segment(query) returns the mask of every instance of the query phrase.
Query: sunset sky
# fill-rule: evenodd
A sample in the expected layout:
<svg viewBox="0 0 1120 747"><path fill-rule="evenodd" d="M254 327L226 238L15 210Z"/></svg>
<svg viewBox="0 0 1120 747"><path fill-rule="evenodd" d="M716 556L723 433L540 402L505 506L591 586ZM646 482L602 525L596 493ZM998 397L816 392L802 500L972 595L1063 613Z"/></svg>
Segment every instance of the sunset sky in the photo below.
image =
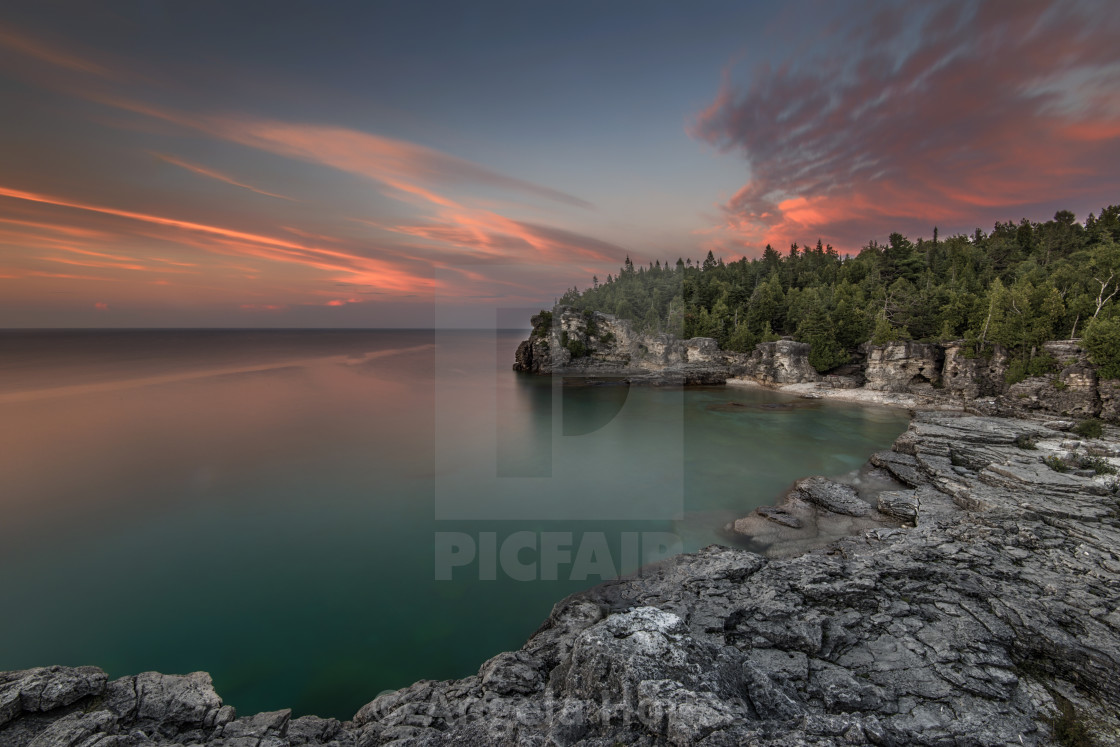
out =
<svg viewBox="0 0 1120 747"><path fill-rule="evenodd" d="M848 253L897 229L914 237L989 229L995 220L1048 219L1059 208L1084 216L1120 199L1120 12L1103 2L757 3L560 2L376 3L179 2L25 3L0 10L0 327L139 326L428 326L451 319L482 327L496 309L548 305L567 288L616 271L628 253L637 262L701 257L710 249L729 259L821 239Z"/></svg>

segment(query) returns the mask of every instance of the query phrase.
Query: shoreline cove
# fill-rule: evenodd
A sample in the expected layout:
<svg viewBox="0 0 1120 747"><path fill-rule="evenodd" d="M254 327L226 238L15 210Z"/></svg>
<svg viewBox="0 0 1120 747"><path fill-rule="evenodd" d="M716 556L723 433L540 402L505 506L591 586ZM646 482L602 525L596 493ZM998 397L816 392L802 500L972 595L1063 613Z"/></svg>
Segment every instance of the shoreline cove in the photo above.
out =
<svg viewBox="0 0 1120 747"><path fill-rule="evenodd" d="M1103 439L1082 443L1035 421L919 411L893 449L870 460L908 486L895 495L895 504L913 510L913 529L876 528L791 558L769 560L749 551L712 546L563 599L521 650L499 654L463 681L424 681L374 699L348 723L280 711L239 717L218 698L205 672L182 676L147 673L110 682L97 667L53 667L0 674L0 738L6 743L79 744L98 734L116 738L104 744L241 744L310 745L598 743L659 744L932 744L1051 743L1055 721L1073 712L1103 737L1120 737L1115 707L1120 701L1120 617L1117 503L1105 480L1051 471L1038 454L1092 448L1117 464L1120 440L1112 427Z"/></svg>
<svg viewBox="0 0 1120 747"><path fill-rule="evenodd" d="M777 501L733 522L740 535L763 528L796 548L792 554L764 554L716 545L667 559L562 599L520 649L498 654L462 680L424 681L375 697L348 721L276 711L240 716L218 696L208 674L170 675L148 672L112 680L98 667L48 667L0 673L0 744L136 747L152 744L372 747L376 745L635 745L1054 744L1059 729L1085 729L1103 743L1120 741L1120 486L1108 470L1120 467L1120 429L1107 425L1101 438L1081 439L1070 434L1076 420L1042 406L1008 415L999 396L961 400L930 392L874 390L808 375L798 343L774 343L761 356L767 376L745 380L727 373L736 366L703 341L667 341L666 354L683 356L668 372L625 370L640 383L752 386L807 399L825 398L908 410L910 425L889 450L874 453L858 474L890 476L873 487L874 501L855 487L821 477L804 477ZM793 542L789 533L824 520L844 529L824 542ZM592 363L573 373L591 377L621 370Z"/></svg>

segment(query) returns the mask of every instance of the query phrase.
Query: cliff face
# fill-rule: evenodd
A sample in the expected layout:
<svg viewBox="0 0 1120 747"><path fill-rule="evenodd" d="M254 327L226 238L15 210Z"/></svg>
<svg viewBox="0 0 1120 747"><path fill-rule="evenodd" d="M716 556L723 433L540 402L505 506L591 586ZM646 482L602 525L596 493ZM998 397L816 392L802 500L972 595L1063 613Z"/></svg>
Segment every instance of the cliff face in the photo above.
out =
<svg viewBox="0 0 1120 747"><path fill-rule="evenodd" d="M1098 394L1098 381L1095 369L1089 361L1083 349L1076 342L1056 341L1044 343L1044 350L1058 361L1059 371L1053 376L1028 378L1009 387L1001 399L1002 404L1007 410L1057 412L1071 416L1084 418L1099 415L1102 409L1101 400Z"/></svg>
<svg viewBox="0 0 1120 747"><path fill-rule="evenodd" d="M514 370L538 374L561 374L571 376L624 376L636 383L669 384L718 384L742 372L747 356L721 350L715 340L708 338L679 339L669 334L642 334L635 331L629 321L599 313L584 313L570 307L558 306L550 313L532 317L534 328L529 338L520 344L515 357Z"/></svg>
<svg viewBox="0 0 1120 747"><path fill-rule="evenodd" d="M629 321L599 313L584 313L570 307L558 306L551 312L532 316L533 331L516 352L514 370L537 374L560 374L574 376L624 376L636 383L670 384L675 383L721 384L731 377L745 376L767 384L787 384L822 380L808 360L810 345L786 339L759 344L751 354L723 351L712 338L680 339L670 334L646 334L636 332Z"/></svg>
<svg viewBox="0 0 1120 747"><path fill-rule="evenodd" d="M875 345L866 343L860 348L865 357L864 375L866 380L865 388L877 391L925 393L941 385L941 373L945 355L940 345L915 343L907 341Z"/></svg>
<svg viewBox="0 0 1120 747"><path fill-rule="evenodd" d="M981 397L990 397L1002 393L1006 387L1004 380L1007 369L1007 354L1002 348L997 347L990 358L967 356L963 343L955 342L944 345L944 360L941 376L942 384L945 391L955 396L969 400Z"/></svg>
<svg viewBox="0 0 1120 747"><path fill-rule="evenodd" d="M742 374L764 384L788 384L820 381L821 377L809 362L810 344L785 339L777 341L758 344L750 356Z"/></svg>

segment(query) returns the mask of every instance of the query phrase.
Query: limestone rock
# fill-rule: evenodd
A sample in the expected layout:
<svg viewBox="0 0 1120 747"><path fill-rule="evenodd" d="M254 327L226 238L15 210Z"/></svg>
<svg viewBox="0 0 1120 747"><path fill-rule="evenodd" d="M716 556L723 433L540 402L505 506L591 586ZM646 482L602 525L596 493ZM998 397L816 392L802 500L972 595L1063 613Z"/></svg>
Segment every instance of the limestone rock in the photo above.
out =
<svg viewBox="0 0 1120 747"><path fill-rule="evenodd" d="M803 523L797 516L791 513L786 508L765 506L756 509L756 513L764 518L781 525L796 529L802 527Z"/></svg>
<svg viewBox="0 0 1120 747"><path fill-rule="evenodd" d="M991 356L968 356L963 340L944 345L944 359L942 371L942 385L946 392L968 400L1001 394L1005 388L1004 379L1007 368L1007 354L1001 347L996 346Z"/></svg>
<svg viewBox="0 0 1120 747"><path fill-rule="evenodd" d="M940 346L906 341L876 345L869 343L861 344L861 351L866 357L865 388L881 391L919 393L928 393L941 385L941 373L944 354Z"/></svg>
<svg viewBox="0 0 1120 747"><path fill-rule="evenodd" d="M519 345L515 358L514 370L537 374L561 374L568 376L624 378L631 383L660 385L721 384L741 371L747 356L721 350L715 340L710 338L681 339L666 333L638 333L629 321L606 314L585 312L566 306L557 306L550 312L532 317L534 327L531 336Z"/></svg>
<svg viewBox="0 0 1120 747"><path fill-rule="evenodd" d="M773 342L760 343L756 346L745 365L743 375L764 384L795 384L820 381L821 377L809 362L810 344L783 339Z"/></svg>

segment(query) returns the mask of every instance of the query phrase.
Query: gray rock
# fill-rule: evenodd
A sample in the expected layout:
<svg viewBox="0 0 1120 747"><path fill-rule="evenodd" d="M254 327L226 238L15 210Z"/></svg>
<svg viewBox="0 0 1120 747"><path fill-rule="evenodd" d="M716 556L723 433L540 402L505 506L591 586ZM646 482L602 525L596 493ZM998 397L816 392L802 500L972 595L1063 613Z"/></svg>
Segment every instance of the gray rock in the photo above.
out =
<svg viewBox="0 0 1120 747"><path fill-rule="evenodd" d="M835 482L822 477L811 477L800 480L795 483L794 490L804 500L826 510L836 513L851 516L866 516L871 513L872 508L867 502L860 498L857 491L851 486Z"/></svg>
<svg viewBox="0 0 1120 747"><path fill-rule="evenodd" d="M0 725L12 719L20 712L44 712L67 706L89 696L103 693L108 679L103 671L94 667L82 667L74 668L53 666L10 672L0 673Z"/></svg>
<svg viewBox="0 0 1120 747"><path fill-rule="evenodd" d="M941 375L942 385L947 393L969 400L997 395L1003 392L1005 386L1004 379L1008 365L1007 353L1000 346L996 346L990 355L977 356L969 355L967 346L962 340L944 345L944 360Z"/></svg>
<svg viewBox="0 0 1120 747"><path fill-rule="evenodd" d="M878 495L878 511L904 521L913 521L917 518L919 505L917 496L915 491L884 491Z"/></svg>
<svg viewBox="0 0 1120 747"><path fill-rule="evenodd" d="M710 338L680 339L670 334L648 334L636 332L629 321L601 313L585 313L571 307L557 305L548 317L541 313L532 318L534 329L529 338L520 344L515 355L514 370L537 374L553 374L571 377L604 377L621 378L633 384L658 385L705 385L720 384L742 371L748 356L721 350L715 340Z"/></svg>
<svg viewBox="0 0 1120 747"><path fill-rule="evenodd" d="M771 506L766 506L756 509L756 513L761 516L780 525L792 528L801 528L803 524L802 520L784 508Z"/></svg>
<svg viewBox="0 0 1120 747"><path fill-rule="evenodd" d="M873 465L884 469L893 477L899 481L911 487L916 487L925 481L918 468L917 459L910 454L891 451L873 453L869 461Z"/></svg>

